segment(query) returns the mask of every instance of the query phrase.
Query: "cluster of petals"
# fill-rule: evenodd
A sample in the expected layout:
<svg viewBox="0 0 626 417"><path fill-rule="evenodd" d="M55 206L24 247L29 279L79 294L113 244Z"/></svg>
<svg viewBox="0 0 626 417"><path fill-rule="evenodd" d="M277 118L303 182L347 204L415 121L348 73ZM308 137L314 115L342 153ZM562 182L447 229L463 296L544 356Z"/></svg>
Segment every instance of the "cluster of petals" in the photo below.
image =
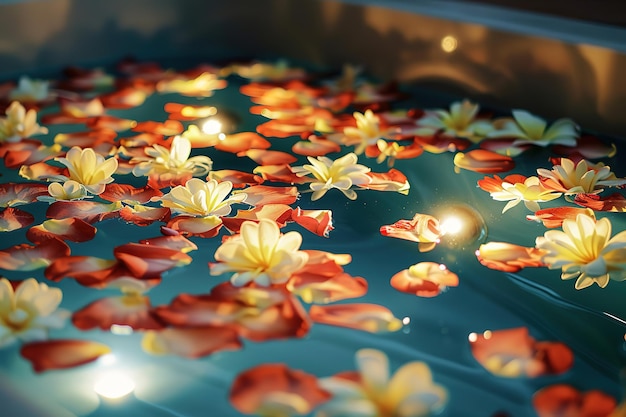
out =
<svg viewBox="0 0 626 417"><path fill-rule="evenodd" d="M0 117L0 143L5 142L16 142L22 139L29 138L34 135L47 133L48 129L37 124L37 113L33 108L27 111L19 101L13 101L6 111L6 117Z"/></svg>
<svg viewBox="0 0 626 417"><path fill-rule="evenodd" d="M482 189L489 192L492 198L497 201L508 201L501 212L503 213L516 206L521 202L530 210L534 212L540 210L539 203L544 202L551 201L560 197L563 193L545 187L539 178L534 176L526 177L515 174L507 176L503 179L497 176L492 177L486 177L482 180L478 180L478 186Z"/></svg>
<svg viewBox="0 0 626 417"><path fill-rule="evenodd" d="M546 252L541 260L551 269L561 269L561 276L562 280L576 279L575 288L582 289L596 284L603 288L607 286L610 280L621 281L626 280L626 230L611 237L612 226L609 218L603 218L599 220L584 214L578 214L575 220L567 219L563 221L562 230L548 230L543 236L536 239L536 247Z"/></svg>
<svg viewBox="0 0 626 417"><path fill-rule="evenodd" d="M104 192L106 185L114 181L112 175L116 172L118 165L117 159L113 157L106 159L90 148L82 149L78 147L73 147L67 152L65 157L54 158L66 167L70 176L64 176L54 177L51 179L62 181L74 181L67 187L53 187L51 192L59 192L60 199L66 199L67 193L71 195L77 193L76 189L81 187L87 192L91 194L98 195Z"/></svg>
<svg viewBox="0 0 626 417"><path fill-rule="evenodd" d="M581 160L576 163L570 159L566 158L561 158L559 164L553 166L552 170L538 168L537 172L546 188L550 188L568 195L581 194L596 194L602 192L605 187L620 187L626 185L626 179L616 177L609 167L600 162L596 164L592 164L585 160Z"/></svg>
<svg viewBox="0 0 626 417"><path fill-rule="evenodd" d="M418 127L415 131L416 134L422 136L431 136L436 134L440 134L457 137L466 138L474 142L478 142L482 139L494 129L490 121L478 119L479 105L471 102L468 99L461 102L455 102L450 105L450 112L442 109L426 111L424 116L416 121Z"/></svg>

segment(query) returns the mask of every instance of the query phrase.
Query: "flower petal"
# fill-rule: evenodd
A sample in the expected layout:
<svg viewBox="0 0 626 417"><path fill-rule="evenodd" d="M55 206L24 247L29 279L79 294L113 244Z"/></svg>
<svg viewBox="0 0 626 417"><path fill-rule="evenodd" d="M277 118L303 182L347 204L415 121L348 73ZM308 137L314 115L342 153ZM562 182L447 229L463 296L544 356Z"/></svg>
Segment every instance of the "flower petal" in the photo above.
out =
<svg viewBox="0 0 626 417"><path fill-rule="evenodd" d="M109 347L100 343L84 340L52 340L48 341L34 342L23 345L20 351L21 355L32 363L34 371L39 373L50 370L66 369L82 365L93 361L97 359L101 356L111 352Z"/></svg>
<svg viewBox="0 0 626 417"><path fill-rule="evenodd" d="M384 306L373 304L359 303L361 304L346 304L326 306L319 306L315 305L311 307L309 314L312 320L318 323L366 331L371 333L394 332L402 328L402 322L394 316L392 312Z"/></svg>

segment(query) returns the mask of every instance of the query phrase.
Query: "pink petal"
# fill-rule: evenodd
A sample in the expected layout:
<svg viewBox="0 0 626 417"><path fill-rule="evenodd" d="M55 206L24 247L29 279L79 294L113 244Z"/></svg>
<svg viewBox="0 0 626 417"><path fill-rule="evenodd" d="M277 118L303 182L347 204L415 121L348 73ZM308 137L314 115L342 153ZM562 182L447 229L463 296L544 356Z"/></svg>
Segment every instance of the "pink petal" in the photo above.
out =
<svg viewBox="0 0 626 417"><path fill-rule="evenodd" d="M111 183L107 185L105 192L99 195L102 198L108 201L115 202L119 201L128 204L142 204L150 202L158 201L163 194L160 190L152 188L148 186L136 188L128 184Z"/></svg>
<svg viewBox="0 0 626 417"><path fill-rule="evenodd" d="M292 211L291 216L292 220L309 231L320 236L329 237L329 234L334 228L332 224L332 212L329 210L303 210L298 207Z"/></svg>
<svg viewBox="0 0 626 417"><path fill-rule="evenodd" d="M303 414L308 414L318 406L331 398L331 394L321 388L316 377L302 371L290 369L285 364L263 364L247 370L236 377L231 388L229 397L232 404L239 412L247 414L258 414L268 397L278 394L285 394L296 397L306 403L306 409L302 410Z"/></svg>
<svg viewBox="0 0 626 417"><path fill-rule="evenodd" d="M108 204L98 202L82 201L57 201L49 206L46 214L47 218L60 219L71 217L79 218L89 223L94 223L109 219L118 217L121 206L120 202Z"/></svg>
<svg viewBox="0 0 626 417"><path fill-rule="evenodd" d="M383 306L375 304L356 303L354 304L347 304L324 306L313 305L310 309L309 314L311 319L315 322L328 325L350 328L375 333L393 331L399 330L402 326L401 322L396 318L390 310Z"/></svg>
<svg viewBox="0 0 626 417"><path fill-rule="evenodd" d="M237 334L233 329L222 327L195 327L191 328L167 328L156 331L149 331L144 338L143 343L144 349L151 353L160 354L171 354L193 359L203 357L222 350L239 350L242 346L242 342L238 339Z"/></svg>
<svg viewBox="0 0 626 417"><path fill-rule="evenodd" d="M161 329L164 326L151 315L151 307L149 297L135 294L122 295L122 296L102 298L91 303L73 314L72 319L74 326L83 331L97 328L107 331L114 325L130 326L133 330Z"/></svg>
<svg viewBox="0 0 626 417"><path fill-rule="evenodd" d="M115 258L122 262L135 277L142 279L156 277L166 271L175 267L189 264L192 259L189 255L177 250L165 247L146 244L133 243L129 243L115 248L114 253Z"/></svg>
<svg viewBox="0 0 626 417"><path fill-rule="evenodd" d="M0 211L0 232L7 232L20 229L29 225L34 222L34 216L31 214L22 210L10 207Z"/></svg>
<svg viewBox="0 0 626 417"><path fill-rule="evenodd" d="M593 212L588 208L562 207L555 207L553 208L549 208L536 211L534 215L528 215L525 217L529 220L533 220L538 222L542 222L545 227L550 228L560 228L565 219L575 220L578 215L582 214L593 217Z"/></svg>
<svg viewBox="0 0 626 417"><path fill-rule="evenodd" d="M88 241L94 238L96 233L96 228L90 224L78 218L67 218L59 220L54 219L48 220L41 224L33 227L28 230L26 236L31 242L38 243L51 239L69 240L75 242L83 242Z"/></svg>
<svg viewBox="0 0 626 417"><path fill-rule="evenodd" d="M32 363L34 371L38 373L46 371L71 368L92 362L102 356L111 352L111 350L108 346L95 342L84 340L51 340L49 341L33 342L23 345L20 352L23 357Z"/></svg>
<svg viewBox="0 0 626 417"><path fill-rule="evenodd" d="M48 195L48 188L46 184L24 183L2 183L0 186L0 207L8 207L27 204L37 201L37 197Z"/></svg>
<svg viewBox="0 0 626 417"><path fill-rule="evenodd" d="M270 147L271 143L261 136L252 132L243 132L238 134L227 135L215 145L215 148L222 151L238 154L249 150L256 149L262 150Z"/></svg>
<svg viewBox="0 0 626 417"><path fill-rule="evenodd" d="M294 203L299 198L299 193L296 187L279 187L259 185L255 185L247 188L243 191L247 196L245 203L255 206L262 206L268 204L283 204L288 205Z"/></svg>
<svg viewBox="0 0 626 417"><path fill-rule="evenodd" d="M64 257L70 255L70 248L63 241L56 239L49 239L35 246L24 244L16 245L0 251L0 268L15 271L30 271L46 267L59 257Z"/></svg>
<svg viewBox="0 0 626 417"><path fill-rule="evenodd" d="M262 149L252 149L241 153L237 155L242 156L247 156L258 164L263 166L270 165L287 165L297 161L297 158L285 152L279 151L273 151Z"/></svg>
<svg viewBox="0 0 626 417"><path fill-rule="evenodd" d="M132 128L132 131L136 132L158 134L158 135L171 136L177 135L183 132L184 128L180 122L176 120L167 120L164 122L149 121L141 122L137 123L135 127Z"/></svg>
<svg viewBox="0 0 626 417"><path fill-rule="evenodd" d="M471 141L463 138L455 137L440 134L436 134L428 137L418 136L414 138L415 142L428 152L437 154L445 152L451 152L462 151L466 149L471 145Z"/></svg>
<svg viewBox="0 0 626 417"><path fill-rule="evenodd" d="M214 179L219 182L226 181L230 181L233 185L234 188L243 188L243 187L261 184L264 180L259 176L254 174L241 171L233 170L221 170L211 171L208 176L209 179Z"/></svg>
<svg viewBox="0 0 626 417"><path fill-rule="evenodd" d="M455 167L481 173L496 173L511 171L515 166L514 160L510 157L486 150L482 149L477 149L464 153L457 153L454 158Z"/></svg>
<svg viewBox="0 0 626 417"><path fill-rule="evenodd" d="M533 247L526 247L504 242L489 242L480 246L476 253L477 258L481 264L491 269L507 272L516 272L526 267L542 267L546 265L541 261L546 252Z"/></svg>

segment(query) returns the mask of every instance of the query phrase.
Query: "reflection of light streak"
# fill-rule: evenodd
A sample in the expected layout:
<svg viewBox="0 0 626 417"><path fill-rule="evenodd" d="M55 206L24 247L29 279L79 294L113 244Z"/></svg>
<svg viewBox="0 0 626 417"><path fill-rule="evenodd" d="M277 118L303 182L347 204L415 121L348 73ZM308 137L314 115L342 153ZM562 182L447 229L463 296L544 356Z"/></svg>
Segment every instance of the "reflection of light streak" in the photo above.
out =
<svg viewBox="0 0 626 417"><path fill-rule="evenodd" d="M448 35L443 38L441 42L441 47L444 52L449 53L450 53L456 50L458 46L458 42L456 38L452 36Z"/></svg>

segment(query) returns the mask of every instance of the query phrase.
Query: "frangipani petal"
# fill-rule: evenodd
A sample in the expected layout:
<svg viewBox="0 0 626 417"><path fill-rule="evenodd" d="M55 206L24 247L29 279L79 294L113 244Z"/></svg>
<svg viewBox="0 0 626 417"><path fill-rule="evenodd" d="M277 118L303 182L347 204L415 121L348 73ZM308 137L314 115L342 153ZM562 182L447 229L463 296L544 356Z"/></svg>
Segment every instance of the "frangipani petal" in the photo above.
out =
<svg viewBox="0 0 626 417"><path fill-rule="evenodd" d="M398 291L423 297L433 297L439 294L448 287L453 286L457 286L459 281L457 275L447 269L444 265L431 262L421 262L394 275L390 281L391 286Z"/></svg>

